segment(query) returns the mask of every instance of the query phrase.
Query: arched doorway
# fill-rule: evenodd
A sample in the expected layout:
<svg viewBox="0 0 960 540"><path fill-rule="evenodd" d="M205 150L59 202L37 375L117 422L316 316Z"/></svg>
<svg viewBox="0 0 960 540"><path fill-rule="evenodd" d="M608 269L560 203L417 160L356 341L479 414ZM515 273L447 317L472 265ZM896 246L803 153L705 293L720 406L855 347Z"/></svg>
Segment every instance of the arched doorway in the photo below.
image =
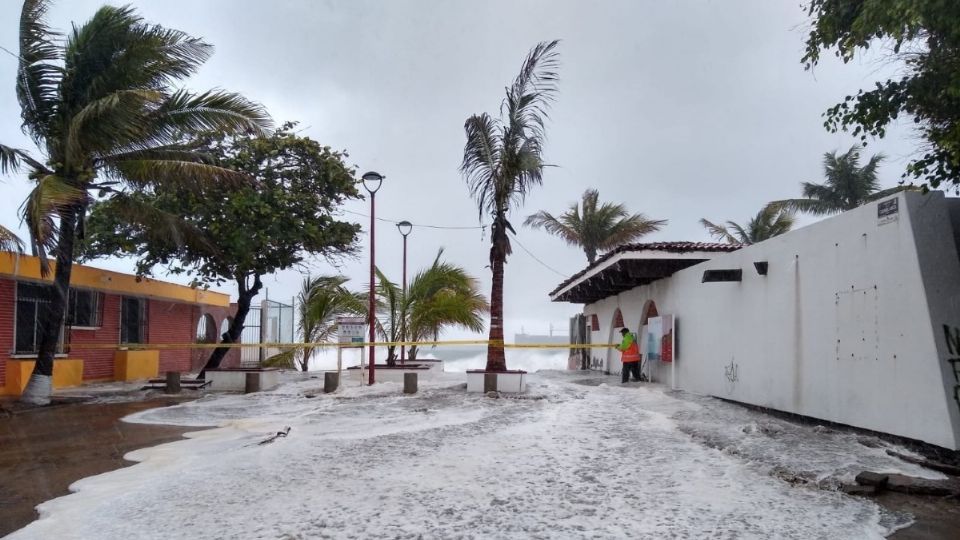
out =
<svg viewBox="0 0 960 540"><path fill-rule="evenodd" d="M657 378L658 365L650 364L646 362L647 357L646 326L649 318L659 316L656 304L654 300L648 299L643 305L640 318L637 329L637 334L640 347L642 362L642 371L649 381L655 381Z"/></svg>
<svg viewBox="0 0 960 540"><path fill-rule="evenodd" d="M217 328L216 323L211 314L202 314L199 320L197 326L195 341L198 343L212 343L216 342L217 336Z"/></svg>
<svg viewBox="0 0 960 540"><path fill-rule="evenodd" d="M607 343L615 344L620 342L620 334L619 330L625 326L622 314L620 308L616 308L613 314L609 330ZM605 374L619 374L622 367L619 360L619 351L612 347L607 349L605 364L602 368Z"/></svg>

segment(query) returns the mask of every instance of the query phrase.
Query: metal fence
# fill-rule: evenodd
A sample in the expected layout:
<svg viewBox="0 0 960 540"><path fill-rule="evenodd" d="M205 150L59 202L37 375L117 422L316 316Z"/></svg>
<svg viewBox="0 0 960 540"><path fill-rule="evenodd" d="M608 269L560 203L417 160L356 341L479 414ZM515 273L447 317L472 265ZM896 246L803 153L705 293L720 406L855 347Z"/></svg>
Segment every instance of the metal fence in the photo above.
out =
<svg viewBox="0 0 960 540"><path fill-rule="evenodd" d="M249 344L266 343L294 343L294 306L268 299L262 301L260 306L252 306L248 314L241 337L241 343ZM241 367L257 367L265 360L283 351L274 347L264 347L254 348L241 348L240 359Z"/></svg>

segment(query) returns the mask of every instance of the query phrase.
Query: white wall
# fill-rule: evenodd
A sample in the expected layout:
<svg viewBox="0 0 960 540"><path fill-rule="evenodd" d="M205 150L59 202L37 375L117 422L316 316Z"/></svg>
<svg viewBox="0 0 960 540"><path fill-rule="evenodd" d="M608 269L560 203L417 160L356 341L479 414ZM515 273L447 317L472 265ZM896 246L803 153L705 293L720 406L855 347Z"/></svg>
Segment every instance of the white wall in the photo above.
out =
<svg viewBox="0 0 960 540"><path fill-rule="evenodd" d="M653 299L660 313L676 316L677 386L682 389L917 439L953 449L960 449L960 405L954 398L956 382L948 358L960 356L960 340L951 355L942 325L960 328L960 264L950 218L960 224L960 205L940 194L899 193L899 219L879 225L876 202L678 272L673 276L584 307L585 314L598 314L601 330L592 334L595 343L608 339L614 309L621 308L626 326L637 332L644 303ZM743 269L742 282L701 283L704 269ZM671 384L669 364L655 371L656 380ZM769 262L769 275L759 276L752 265L756 260ZM612 373L620 370L618 358L609 366Z"/></svg>

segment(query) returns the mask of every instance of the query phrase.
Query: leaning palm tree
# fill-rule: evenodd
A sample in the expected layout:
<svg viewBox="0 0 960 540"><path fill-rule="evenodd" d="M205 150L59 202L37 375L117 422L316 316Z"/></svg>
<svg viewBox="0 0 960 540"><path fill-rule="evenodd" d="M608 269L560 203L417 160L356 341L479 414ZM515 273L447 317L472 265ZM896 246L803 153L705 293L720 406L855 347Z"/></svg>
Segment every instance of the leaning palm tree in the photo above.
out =
<svg viewBox="0 0 960 540"><path fill-rule="evenodd" d="M366 309L363 297L348 290L345 285L349 278L341 276L318 276L304 278L297 300L298 318L298 330L303 344L326 343L333 342L336 337L336 320L337 316L365 314ZM310 359L317 347L309 345L305 345L274 356L265 362L265 367L298 367L304 372L308 371Z"/></svg>
<svg viewBox="0 0 960 540"><path fill-rule="evenodd" d="M377 331L379 335L389 342L436 340L444 328L453 326L477 332L484 331L483 317L489 310L489 305L479 289L479 283L461 267L442 261L442 248L430 266L416 273L409 283L405 294L400 284L390 281L378 268L377 303L379 313ZM396 364L396 345L389 345L386 363L392 366ZM410 349L410 360L416 360L418 348L415 344Z"/></svg>
<svg viewBox="0 0 960 540"><path fill-rule="evenodd" d="M261 133L270 123L263 108L233 93L218 91L193 93L173 86L196 71L212 54L211 45L177 30L145 23L130 7L103 6L89 21L72 29L66 37L52 31L44 21L50 0L25 0L20 18L19 59L16 86L24 129L41 149L43 159L36 159L24 150L0 145L0 170L26 169L35 186L22 208L33 251L40 257L44 275L50 272L47 253L55 253L54 287L59 300L47 304L42 315L37 363L22 399L42 405L49 402L54 355L64 318L76 239L83 236L85 215L94 195L105 199L119 193L149 189L164 183L184 189L214 181L244 181L240 174L207 163L206 158L181 142L183 133L205 130L233 133L250 130ZM153 211L147 206L135 209L142 214Z"/></svg>
<svg viewBox="0 0 960 540"><path fill-rule="evenodd" d="M486 299L480 291L478 281L467 273L463 268L453 264L441 261L442 250L440 250L431 266L417 273L409 283L405 299L405 317L404 340L411 341L437 340L445 327L453 326L479 333L484 330L483 316L489 311L490 307ZM409 359L416 360L419 348L413 345L409 351Z"/></svg>
<svg viewBox="0 0 960 540"><path fill-rule="evenodd" d="M763 241L788 232L792 229L795 219L792 211L771 205L767 205L758 212L756 216L750 219L745 226L729 220L723 225L719 225L702 218L699 222L708 230L712 237L720 241L736 245L749 245Z"/></svg>
<svg viewBox="0 0 960 540"><path fill-rule="evenodd" d="M599 191L594 189L589 189L584 192L580 204L573 202L567 211L557 217L545 211L541 211L528 217L523 224L536 228L542 228L549 233L559 237L571 245L579 246L583 249L589 264L594 264L599 251L607 251L625 243L631 242L658 230L666 224L667 220L652 220L641 214L630 214L624 204L606 203L598 204Z"/></svg>
<svg viewBox="0 0 960 540"><path fill-rule="evenodd" d="M547 110L556 93L558 57L556 51L558 41L540 43L530 51L516 79L506 90L506 96L501 105L500 118L494 118L486 113L471 116L464 124L467 139L460 170L478 204L481 220L486 216L491 218L491 247L489 256L492 276L490 327L486 369L492 371L506 371L503 343L503 290L504 268L508 255L512 253L508 232L515 232L508 218L511 208L522 203L531 189L542 184L544 164L542 157Z"/></svg>
<svg viewBox="0 0 960 540"><path fill-rule="evenodd" d="M829 215L857 208L867 202L878 199L908 188L901 186L880 191L877 176L878 167L884 158L882 154L873 155L864 166L860 166L860 147L854 146L844 154L838 155L836 151L824 153L823 164L826 181L821 184L806 182L801 183L803 198L774 201L771 205L799 212L817 215Z"/></svg>

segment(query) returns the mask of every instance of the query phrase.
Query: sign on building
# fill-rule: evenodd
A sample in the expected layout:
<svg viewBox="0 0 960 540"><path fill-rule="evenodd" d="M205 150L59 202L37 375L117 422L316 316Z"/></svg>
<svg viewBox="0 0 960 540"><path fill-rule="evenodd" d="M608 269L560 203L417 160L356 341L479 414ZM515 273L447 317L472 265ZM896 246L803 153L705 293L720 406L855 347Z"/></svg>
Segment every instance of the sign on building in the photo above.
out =
<svg viewBox="0 0 960 540"><path fill-rule="evenodd" d="M877 207L878 213L878 225L882 225L897 221L899 216L899 210L898 206L899 198L895 196L895 198L880 202Z"/></svg>
<svg viewBox="0 0 960 540"><path fill-rule="evenodd" d="M647 330L643 340L643 349L648 360L653 361L659 361L668 363L673 362L674 357L673 353L674 349L674 319L673 315L664 315L656 317L649 317L646 327Z"/></svg>

